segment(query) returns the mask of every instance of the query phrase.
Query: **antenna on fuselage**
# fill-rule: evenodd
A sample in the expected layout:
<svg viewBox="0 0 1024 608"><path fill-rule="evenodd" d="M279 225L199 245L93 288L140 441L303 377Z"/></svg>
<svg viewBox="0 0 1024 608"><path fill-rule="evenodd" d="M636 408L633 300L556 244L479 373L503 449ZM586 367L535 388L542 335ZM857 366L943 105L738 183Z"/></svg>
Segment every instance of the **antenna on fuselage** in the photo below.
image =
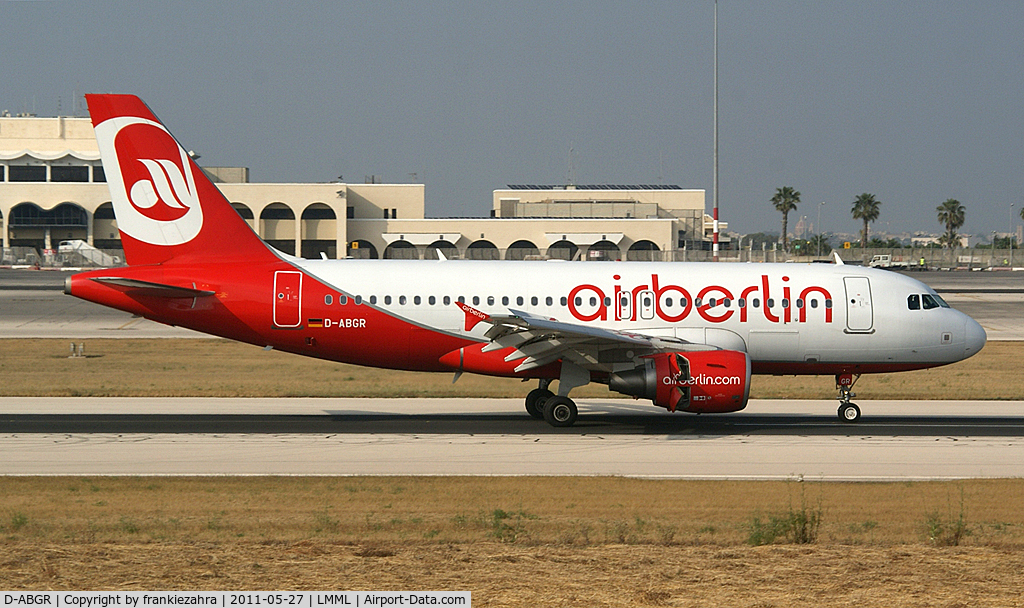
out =
<svg viewBox="0 0 1024 608"><path fill-rule="evenodd" d="M837 251L833 250L832 252L834 260L835 265L845 265L845 264L839 255Z"/></svg>

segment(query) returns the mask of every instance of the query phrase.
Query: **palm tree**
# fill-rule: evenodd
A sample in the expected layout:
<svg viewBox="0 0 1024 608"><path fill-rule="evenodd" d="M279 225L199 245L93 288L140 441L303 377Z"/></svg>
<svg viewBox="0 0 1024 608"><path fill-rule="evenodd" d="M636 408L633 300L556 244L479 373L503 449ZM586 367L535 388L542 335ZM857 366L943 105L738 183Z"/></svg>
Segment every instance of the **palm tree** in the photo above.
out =
<svg viewBox="0 0 1024 608"><path fill-rule="evenodd" d="M782 230L781 237L783 250L788 252L788 238L787 234L788 226L788 213L796 209L799 202L801 193L788 186L787 187L777 188L775 194L771 200L776 210L782 213Z"/></svg>
<svg viewBox="0 0 1024 608"><path fill-rule="evenodd" d="M862 233L861 245L863 250L866 246L868 242L869 228L869 223L877 220L880 214L880 202L875 199L873 194L867 193L863 193L856 198L852 207L851 212L854 219L861 219L864 225Z"/></svg>
<svg viewBox="0 0 1024 608"><path fill-rule="evenodd" d="M945 232L940 239L940 243L951 249L956 247L958 239L957 231L965 222L965 208L957 199L948 199L936 208L938 215L938 221L945 226Z"/></svg>

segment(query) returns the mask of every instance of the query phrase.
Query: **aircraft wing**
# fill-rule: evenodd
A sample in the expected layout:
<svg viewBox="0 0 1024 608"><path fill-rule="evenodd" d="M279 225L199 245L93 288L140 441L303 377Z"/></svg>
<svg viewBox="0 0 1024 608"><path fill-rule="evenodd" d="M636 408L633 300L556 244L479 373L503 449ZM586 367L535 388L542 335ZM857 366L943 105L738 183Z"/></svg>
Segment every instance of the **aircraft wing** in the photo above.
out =
<svg viewBox="0 0 1024 608"><path fill-rule="evenodd" d="M521 360L515 371L526 371L562 359L571 361L587 369L609 371L612 363L631 360L636 356L665 352L705 350L717 350L717 347L692 343L678 338L647 335L568 323L518 310L510 309L511 315L487 315L462 304L468 320L472 314L473 321L492 325L484 334L491 342L480 351L485 352L513 347L514 351L506 357L505 361Z"/></svg>

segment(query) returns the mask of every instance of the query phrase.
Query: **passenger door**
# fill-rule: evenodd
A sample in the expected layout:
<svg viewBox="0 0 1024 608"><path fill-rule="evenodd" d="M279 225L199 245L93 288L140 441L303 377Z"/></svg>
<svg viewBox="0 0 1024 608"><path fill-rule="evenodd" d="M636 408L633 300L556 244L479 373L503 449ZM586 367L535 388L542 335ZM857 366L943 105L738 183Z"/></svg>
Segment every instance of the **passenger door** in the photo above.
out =
<svg viewBox="0 0 1024 608"><path fill-rule="evenodd" d="M873 326L873 314L872 301L869 281L867 277L844 277L846 296L847 318L847 333L871 333Z"/></svg>

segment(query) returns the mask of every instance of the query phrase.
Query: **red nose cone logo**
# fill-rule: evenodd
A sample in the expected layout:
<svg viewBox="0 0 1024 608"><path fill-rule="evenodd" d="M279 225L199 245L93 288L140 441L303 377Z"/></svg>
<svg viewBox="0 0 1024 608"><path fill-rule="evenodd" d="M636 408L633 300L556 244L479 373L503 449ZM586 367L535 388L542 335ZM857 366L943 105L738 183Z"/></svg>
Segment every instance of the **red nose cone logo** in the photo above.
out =
<svg viewBox="0 0 1024 608"><path fill-rule="evenodd" d="M159 222L170 222L182 218L189 210L188 206L190 198L185 172L190 168L183 167L181 153L175 141L164 131L148 124L133 124L125 127L118 134L114 142L118 160L129 202L143 216Z"/></svg>

